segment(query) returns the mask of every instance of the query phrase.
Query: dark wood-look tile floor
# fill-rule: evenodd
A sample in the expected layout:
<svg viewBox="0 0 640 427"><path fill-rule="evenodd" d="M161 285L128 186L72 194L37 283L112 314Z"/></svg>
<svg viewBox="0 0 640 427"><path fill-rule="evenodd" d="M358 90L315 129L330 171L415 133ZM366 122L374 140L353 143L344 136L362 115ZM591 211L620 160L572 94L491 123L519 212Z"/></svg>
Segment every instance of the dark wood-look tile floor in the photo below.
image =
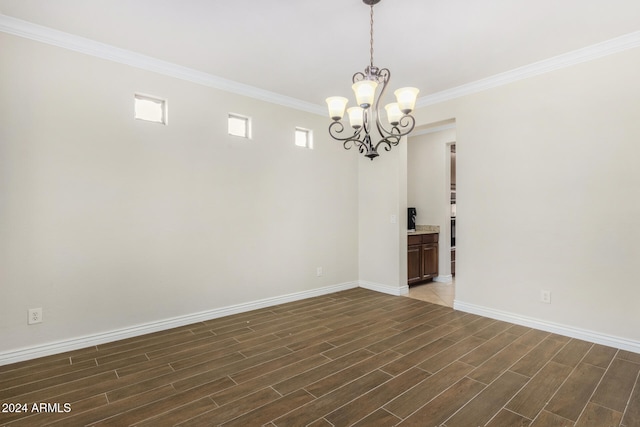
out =
<svg viewBox="0 0 640 427"><path fill-rule="evenodd" d="M386 295L358 288L325 296L299 301L53 356L0 367L0 401L5 412L0 414L0 425L21 426L269 426L404 426L579 427L640 426L640 355L461 312L422 301Z"/></svg>

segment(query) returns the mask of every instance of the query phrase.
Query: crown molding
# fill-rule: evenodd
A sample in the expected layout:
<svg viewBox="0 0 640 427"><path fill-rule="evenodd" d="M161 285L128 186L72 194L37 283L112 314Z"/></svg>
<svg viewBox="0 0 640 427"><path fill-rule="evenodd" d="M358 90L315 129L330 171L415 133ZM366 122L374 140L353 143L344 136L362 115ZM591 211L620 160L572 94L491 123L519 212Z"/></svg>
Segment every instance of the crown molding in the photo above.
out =
<svg viewBox="0 0 640 427"><path fill-rule="evenodd" d="M244 96L319 115L326 116L325 107L244 84L192 69L96 41L46 27L5 15L0 13L0 31L22 37L138 68ZM640 46L640 30L632 33L589 46L521 67L483 79L419 98L416 103L416 109L465 96L592 60Z"/></svg>
<svg viewBox="0 0 640 427"><path fill-rule="evenodd" d="M563 54L527 65L480 80L429 95L418 99L416 103L416 108L424 107L508 84L535 76L575 65L634 48L640 47L640 30L625 35Z"/></svg>
<svg viewBox="0 0 640 427"><path fill-rule="evenodd" d="M244 96L319 115L326 115L326 111L322 106L272 92L252 86L240 83L186 67L85 38L22 20L2 14L0 14L0 31L25 38L59 47L138 68Z"/></svg>
<svg viewBox="0 0 640 427"><path fill-rule="evenodd" d="M413 131L408 137L414 137L423 135L436 133L448 130L456 130L456 123L451 123L449 124L441 125L439 126L431 127L424 129L418 129ZM437 282L438 280L433 279Z"/></svg>

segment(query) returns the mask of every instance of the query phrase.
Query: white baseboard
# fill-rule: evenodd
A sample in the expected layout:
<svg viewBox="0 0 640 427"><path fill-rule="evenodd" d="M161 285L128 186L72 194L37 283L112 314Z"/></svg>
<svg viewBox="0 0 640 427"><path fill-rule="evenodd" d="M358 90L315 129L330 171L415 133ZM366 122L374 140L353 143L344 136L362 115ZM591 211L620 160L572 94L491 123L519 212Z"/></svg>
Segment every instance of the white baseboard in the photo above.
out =
<svg viewBox="0 0 640 427"><path fill-rule="evenodd" d="M452 283L453 279L453 277L450 273L449 275L445 275L435 276L437 277L433 278L433 281L441 283Z"/></svg>
<svg viewBox="0 0 640 427"><path fill-rule="evenodd" d="M146 334L231 315L271 306L328 294L358 287L359 283L354 281L326 287L279 296L215 309L161 320L116 330L44 344L7 352L0 353L0 366L88 347Z"/></svg>
<svg viewBox="0 0 640 427"><path fill-rule="evenodd" d="M503 311L454 300L453 309L479 315L541 330L594 343L638 353L640 353L640 342L619 337L604 334L597 332L574 327Z"/></svg>
<svg viewBox="0 0 640 427"><path fill-rule="evenodd" d="M400 287L389 285L381 284L373 282L363 281L359 281L359 286L363 288L395 296L399 296L408 294L409 290L408 284Z"/></svg>

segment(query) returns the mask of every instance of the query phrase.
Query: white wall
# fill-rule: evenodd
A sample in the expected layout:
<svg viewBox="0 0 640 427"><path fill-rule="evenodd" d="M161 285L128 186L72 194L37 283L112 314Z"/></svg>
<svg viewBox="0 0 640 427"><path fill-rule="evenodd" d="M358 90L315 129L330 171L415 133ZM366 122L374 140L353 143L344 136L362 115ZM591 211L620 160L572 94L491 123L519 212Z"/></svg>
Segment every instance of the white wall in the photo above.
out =
<svg viewBox="0 0 640 427"><path fill-rule="evenodd" d="M637 73L640 68L640 49L637 48L422 109L418 113L421 124L455 117L457 126L457 229L461 238L457 242L456 307L496 314L506 313L524 321L531 319L598 336L618 337L620 344L640 349L640 289L638 285L637 262L640 258L640 200L637 195L640 184L640 87L637 83ZM541 288L552 292L551 305L538 302Z"/></svg>
<svg viewBox="0 0 640 427"><path fill-rule="evenodd" d="M406 197L407 192L406 169L407 147L406 138L388 152L381 147L379 151L380 155L372 161L359 154L359 223L359 272L360 286L391 294L399 295L408 293L407 278L407 232ZM396 223L390 222L393 214L396 218Z"/></svg>
<svg viewBox="0 0 640 427"><path fill-rule="evenodd" d="M456 142L455 128L419 135L408 138L407 151L407 200L408 206L417 207L416 224L421 225L436 225L440 227L439 240L439 275L442 280L450 280L451 276L450 233L451 219L450 196L451 144Z"/></svg>
<svg viewBox="0 0 640 427"><path fill-rule="evenodd" d="M358 284L358 160L326 135L326 118L247 98L0 33L0 273L0 353L56 342L239 304L348 283ZM133 120L133 96L136 91L168 98L169 126ZM253 141L242 141L226 134L226 118L229 111L253 117ZM293 145L294 126L315 130L315 148L311 151ZM44 324L27 326L27 308L44 309ZM324 275L316 278L316 267L323 267Z"/></svg>

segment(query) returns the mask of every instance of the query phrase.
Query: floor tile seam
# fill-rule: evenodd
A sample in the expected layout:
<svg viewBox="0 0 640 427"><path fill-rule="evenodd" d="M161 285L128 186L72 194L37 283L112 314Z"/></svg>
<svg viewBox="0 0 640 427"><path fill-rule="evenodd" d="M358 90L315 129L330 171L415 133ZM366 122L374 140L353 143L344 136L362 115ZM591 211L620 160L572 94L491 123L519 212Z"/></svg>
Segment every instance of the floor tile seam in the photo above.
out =
<svg viewBox="0 0 640 427"><path fill-rule="evenodd" d="M431 333L440 327L445 326L442 325L429 330L422 334L420 334L405 341L390 348L390 350L396 351L404 356L410 355L411 354L422 349L427 346L432 344L440 340L445 340L444 336L449 334L442 335L425 342L420 347L414 348L408 352L404 353L394 349L403 345L410 341L417 339L424 335ZM416 363L417 364L424 362L424 361Z"/></svg>
<svg viewBox="0 0 640 427"><path fill-rule="evenodd" d="M195 355L200 355L204 352L199 348L204 347L218 345L223 342L227 340L232 340L236 342L231 345L243 344L234 337L226 337L218 341L209 342L203 343L200 345L191 346L183 351L180 351L176 353L163 354L159 356L154 357L150 357L150 354L156 351L145 353L151 361L160 359L165 358L170 358L175 356L183 358L181 359L176 359L176 361L186 359L195 356L191 355L186 357L181 357L186 355L179 353L192 352L200 351ZM207 349L204 353L211 351L217 351L212 349Z"/></svg>
<svg viewBox="0 0 640 427"><path fill-rule="evenodd" d="M445 424L468 405L476 398L482 393L488 389L493 383L499 379L503 375L500 375L489 384L472 397L467 400L467 402L450 416L442 422ZM497 410L495 414L491 418L491 419L495 417L501 410L506 408L506 406L513 398L517 394L524 388L529 381L526 381L504 404L501 408ZM473 379L467 376L463 377L478 383L484 386L484 383ZM504 371L509 372L527 378L525 375L519 374L512 371ZM489 421L485 422L485 426L486 425Z"/></svg>
<svg viewBox="0 0 640 427"><path fill-rule="evenodd" d="M0 423L0 427L9 427L13 425L13 423L24 423L26 419L28 422L30 418L31 419L38 419L35 417L40 417L41 419L44 415L44 413L23 413L23 416L19 416L16 418L11 419L7 421L2 421L0 418ZM10 413L12 414L7 414L10 416L20 415L16 413ZM5 424L1 424L3 422L5 422Z"/></svg>
<svg viewBox="0 0 640 427"><path fill-rule="evenodd" d="M110 357L112 357L130 352L147 353L154 351L147 349L150 347L159 346L160 348L173 347L173 345L168 345L175 341L168 339L152 343L147 343L143 345L139 345L136 343L126 344L130 348L124 349L119 346L96 351L95 355L95 359ZM189 334L191 335L184 334L185 340L174 344L178 346L192 341L197 335Z"/></svg>
<svg viewBox="0 0 640 427"><path fill-rule="evenodd" d="M274 384L270 384L269 387L272 387L280 383L288 380L296 376L301 375L314 369L318 368L327 364L334 360L327 357L321 354L318 354L326 359L325 363L315 366L309 368L291 377L285 379ZM247 381L239 383L238 385L241 385L247 382L253 381L277 371L286 368L286 366L277 370L271 371L259 376L253 378ZM308 357L300 360L294 363L302 362L317 355L312 355ZM274 391L278 391L275 388Z"/></svg>
<svg viewBox="0 0 640 427"><path fill-rule="evenodd" d="M49 363L53 363L72 357L68 355L70 353L83 350L87 350L91 348L95 348L95 346L90 346L79 350L75 350L67 352L56 354L49 356L45 356L34 359L18 362L11 363L4 365L0 366L0 375L10 372L22 369L30 369L38 366L45 365ZM51 358L50 360L47 358Z"/></svg>
<svg viewBox="0 0 640 427"><path fill-rule="evenodd" d="M390 409L384 408L389 412L404 421L406 419L410 418L414 414L421 410L424 407L429 404L461 381L466 378L467 379L483 386L484 387L472 396L459 408L441 423L442 425L446 425L446 422L454 416L459 412L488 387L482 383L473 379L468 377L465 375L452 384L447 387L440 392L431 399L409 414L404 418L397 414L393 413ZM426 380L432 377L431 376L425 379Z"/></svg>
<svg viewBox="0 0 640 427"><path fill-rule="evenodd" d="M599 380L597 385L595 386L580 415L575 421L579 420L586 408L589 403L592 403L601 407L620 413L620 411L606 406L599 402L593 400L595 394L599 387L602 383L606 375L614 361L616 357L614 355L611 359L607 367L602 374ZM631 391L627 400L627 404L633 393L633 389L635 388L635 384ZM622 414L624 414L626 410L627 406L625 404L625 408ZM618 348L615 354L617 355L620 350ZM598 366L593 365L586 363L587 364L598 368ZM638 378L639 372L636 376L636 381Z"/></svg>
<svg viewBox="0 0 640 427"><path fill-rule="evenodd" d="M366 418L379 410L385 411L387 413L399 419L402 419L389 411L381 406L380 406L371 411L366 414L360 418L356 420L350 420L348 425L355 425L361 422ZM326 414L321 418L328 422L332 426L336 426L331 421L326 418L334 412L347 405L344 405L339 408L337 408ZM376 387L368 392L367 394L383 385L382 384ZM350 402L352 402L356 399L354 399ZM357 397L364 396L361 395ZM384 384L387 382L383 383Z"/></svg>
<svg viewBox="0 0 640 427"><path fill-rule="evenodd" d="M233 377L243 373L244 372L252 369L256 369L262 365L266 363L275 362L281 359L295 355L296 351L291 351L291 353L288 353L274 359L271 359L257 365L251 366L236 372L230 373L228 375L231 379L237 382ZM242 384L255 379L287 367L288 366L302 361L314 356L313 353L312 355L298 359L294 359L290 362L278 368L273 369L257 375L246 380L238 382L237 385ZM306 349L301 349L300 352Z"/></svg>
<svg viewBox="0 0 640 427"><path fill-rule="evenodd" d="M590 350L587 350L581 359L572 367L568 365L563 366L568 366L572 368L571 370L560 384L556 388L539 411L537 416L534 418L534 422L541 412L547 410L545 409L548 405L555 397L562 388L577 369L580 364L584 359ZM569 420L556 413L551 411L546 411L560 417ZM554 359L552 358L548 363L550 363ZM553 363L558 363L557 361Z"/></svg>
<svg viewBox="0 0 640 427"><path fill-rule="evenodd" d="M305 385L304 390L316 398L319 398L327 395L338 389L343 387L377 370L386 375L389 375L389 380L395 378L395 376L382 370L380 365L363 373L357 377L350 381L338 387L327 392L322 395L317 396L306 388L309 387L332 376L336 375L348 369L355 368L359 365L363 364L372 358L383 353L378 353L370 356L365 359L354 364L346 367L337 371L333 372L326 376L317 380L310 384ZM396 358L387 363L390 363L398 359ZM401 356L398 352L393 352L397 354L395 355Z"/></svg>
<svg viewBox="0 0 640 427"><path fill-rule="evenodd" d="M160 335L145 339L146 334L135 337L112 341L96 346L96 353L104 352L113 352L118 353L118 347L131 346L137 347L140 346L145 347L162 343L164 341L170 341L173 337L170 335L186 335L190 332L187 330L183 331L172 332L166 331L160 331L163 332L167 332L166 336L162 335L164 339L160 339L161 335ZM120 344L116 344L121 341L125 341ZM110 354L112 353L105 353Z"/></svg>
<svg viewBox="0 0 640 427"><path fill-rule="evenodd" d="M587 400L580 413L575 420L571 420L561 415L549 410L546 411L557 416L570 421L576 423L586 408L587 404L592 400L594 394L603 378L606 373L606 369L589 363L584 361L584 360L594 346L592 345L589 350L587 350L581 359L576 364L571 371L567 376L557 388L547 401L540 411L540 412L544 411L550 402L554 399L557 394L563 387L582 363L597 368L602 369L603 371L597 385L594 388L591 394ZM552 361L553 357L549 360Z"/></svg>
<svg viewBox="0 0 640 427"><path fill-rule="evenodd" d="M229 372L229 369L237 369L236 367L232 367L232 365L242 363L240 362L245 362L250 359L239 352L235 352L243 356L243 359L236 360L228 363L224 365L216 366L215 369L206 370L201 372L194 373L194 374L180 380L186 380L195 377L199 375L206 374L216 371L220 371L220 375L225 376L230 376L244 370L259 366L272 361L291 354L293 353L288 353L281 356L276 357L272 359L265 360L255 365L250 366L242 369L238 371ZM178 370L174 372L177 372L187 370L199 365L205 365L212 362L203 362L196 365L189 366ZM275 349L270 349L265 352L254 355L252 357L260 356ZM216 377L217 379L221 377Z"/></svg>
<svg viewBox="0 0 640 427"><path fill-rule="evenodd" d="M316 369L318 369L340 359L331 359L321 354L322 356L327 358L327 362L310 368L295 375L278 382L270 385L274 390L279 391L275 387L282 383L286 382L292 379L300 376ZM336 372L339 372L351 366L350 365L337 371L333 371L329 374L322 377L310 384L305 384L304 386L284 394L287 395L298 390L302 389L308 393L304 388L318 381L320 381L328 377ZM342 358L362 349L359 349L340 357ZM313 394L309 393L310 395L315 397Z"/></svg>
<svg viewBox="0 0 640 427"><path fill-rule="evenodd" d="M0 373L0 384L6 381L9 381L28 376L33 375L33 369L39 366L44 368L45 362L37 365L31 366L27 366L10 370L5 371ZM73 365L72 357L70 356L58 359L59 362L68 358L68 363L62 364L39 370L35 373L42 374L48 371L58 369L65 369ZM14 376L8 377L11 372ZM16 372L22 370L26 372ZM0 388L0 391L5 389Z"/></svg>
<svg viewBox="0 0 640 427"><path fill-rule="evenodd" d="M489 424L492 420L498 416L500 412L504 410L511 413L519 416L526 419L528 422L529 420L529 425L534 421L530 418L506 407L506 403L505 406L504 406L497 411L496 412L485 424L485 425Z"/></svg>
<svg viewBox="0 0 640 427"><path fill-rule="evenodd" d="M317 396L305 388L313 384L300 388L315 399L293 410L296 410L310 404L322 399L329 399L331 395L361 379L377 370L382 373L389 376L385 381L371 389L369 389L365 395L380 387L395 378L393 376L381 371L377 368L362 375L320 396ZM335 411L339 410L359 398L363 396L363 394L359 394L356 396L344 401L338 406L334 407L328 412L322 415L319 419L327 416ZM282 418L285 414L277 418Z"/></svg>
<svg viewBox="0 0 640 427"><path fill-rule="evenodd" d="M196 327L201 328L206 328L211 331L218 329L229 327L236 325L244 325L248 322L252 322L255 321L255 318L259 318L263 316L263 314L254 314L253 316L249 315L242 319L229 320L225 322L219 320L224 318L222 317L215 318L203 322ZM272 313L271 316L265 317L263 321L258 323L263 323L277 318L280 314ZM254 311L249 311L244 313L250 313ZM215 321L219 321L217 325ZM196 329L195 327L192 329Z"/></svg>
<svg viewBox="0 0 640 427"><path fill-rule="evenodd" d="M383 341L391 337L386 337L388 338L383 338L379 340L369 344L364 347L360 347L340 357L343 357L354 352L355 351L361 350L365 350L375 354L377 354L368 348ZM372 333L362 337L358 338L357 339L336 347L336 349L344 346L348 345L353 342L376 334L377 333L373 332ZM394 328L387 328L382 331L378 331L377 335L378 334L385 331L389 330L396 331L392 329ZM328 350L326 351L330 351L332 350ZM395 336L395 333L394 335L391 336Z"/></svg>
<svg viewBox="0 0 640 427"><path fill-rule="evenodd" d="M618 410L614 409L600 403L596 402L592 400L588 400L586 404L584 405L584 409L581 413L579 417L577 418L576 423L578 422L586 410L587 406L589 406L589 404L594 405L607 410L617 413L621 415L621 422L625 413L624 411L622 412Z"/></svg>
<svg viewBox="0 0 640 427"><path fill-rule="evenodd" d="M41 400L49 401L53 401L58 397L63 397L63 398L69 394L85 389L92 386L88 385L79 389L74 387L73 390L60 393L55 393L54 395ZM39 393L43 391L49 390L59 386L54 386L44 389L40 389L23 394L14 398L13 397L8 400L14 402L17 400L24 400L22 396L25 396L34 393ZM105 372L101 372L91 376L87 377L80 378L75 381L79 381L100 375L107 374L112 371L107 371ZM68 403L75 403L85 399L85 398ZM98 393L94 396L98 396L104 393ZM6 399L1 402L8 402ZM116 380L118 375L116 374ZM93 397L92 395L88 397Z"/></svg>
<svg viewBox="0 0 640 427"><path fill-rule="evenodd" d="M5 391L9 391L14 388L21 387L43 381L49 380L67 375L75 374L84 371L97 368L102 365L98 365L94 359L94 365L79 368L68 371L66 370L72 365L64 366L65 370L59 374L51 376L40 376L40 374L44 374L44 372L38 372L39 376L30 380L26 382L19 382L18 384L14 385L4 388L0 388L0 393ZM19 381L22 377L16 377L8 381L11 382ZM90 361L87 360L80 363L86 363ZM0 398L3 402L6 399ZM96 375L104 372L98 372ZM61 384L68 383L65 382ZM49 388L54 386L44 388ZM27 377L30 375L26 375ZM56 384L55 386L60 384Z"/></svg>
<svg viewBox="0 0 640 427"><path fill-rule="evenodd" d="M640 371L639 371L636 377L636 379L633 387L632 388L626 403L623 413L623 419L621 420L624 420L624 416L626 415L628 410L631 403L631 400L637 388L639 394L640 396Z"/></svg>
<svg viewBox="0 0 640 427"><path fill-rule="evenodd" d="M283 380L268 386L272 388L277 385L294 377L301 375L318 368L327 364L337 359L331 359L321 354L318 354L326 359L325 363L315 366L309 368L291 377L289 377ZM272 371L266 373L263 375L254 378L248 381L252 381L254 380L270 374L276 371ZM315 356L313 355L299 361L300 362ZM238 385L246 383L244 381ZM274 387L274 391L278 392ZM280 368L282 369L286 367Z"/></svg>
<svg viewBox="0 0 640 427"><path fill-rule="evenodd" d="M571 367L572 369L566 377L549 398L539 412L545 409L547 405L553 398L562 387L571 375L577 368L580 363L579 361L574 367L552 361L559 353L570 341L568 341L552 356L548 359L544 365L534 373L518 392L514 393L514 396L505 404L505 408L521 390L525 387L547 366L552 362L565 366ZM509 371L514 373L519 374L519 373L510 369L516 364L510 366ZM587 355L588 351L586 351L581 360ZM539 343L540 345L544 339ZM532 351L535 347L531 349ZM518 414L523 416L523 414ZM525 357L525 355L521 357Z"/></svg>
<svg viewBox="0 0 640 427"><path fill-rule="evenodd" d="M4 402L15 401L23 396L28 395L35 392L41 392L49 390L57 387L61 387L71 383L84 380L111 372L115 372L116 378L120 378L119 377L115 369L111 370L99 371L92 374L80 377L73 380L55 384L42 388L38 388L35 390L31 390L21 394L4 398L0 398L0 402ZM24 385L33 384L33 382L18 385L1 391L9 390L16 387L20 387ZM43 381L43 379L41 379L34 382ZM64 395L69 393L63 393Z"/></svg>
<svg viewBox="0 0 640 427"><path fill-rule="evenodd" d="M202 361L196 363L190 364L180 368L174 366L174 363L184 361L193 358L201 356L202 355L194 355L189 357L176 360L175 361L167 362L172 369L176 372L183 371L189 369L196 369L196 367L205 365L210 363L219 361L219 359L230 356L234 354L238 354L244 358L238 360L246 360L247 358L238 351L232 351L229 353L224 354L214 359ZM221 365L216 368L220 368L223 366L228 366L226 365ZM234 363L237 361L229 362L230 363Z"/></svg>
<svg viewBox="0 0 640 427"><path fill-rule="evenodd" d="M359 335L342 344L338 345L331 343L331 341L326 341L330 344L334 346L334 348L339 348L343 346L348 345L354 342L365 338L370 336L379 334L384 331L389 330L396 330L392 328L397 325L393 325L382 329L382 331L378 329L377 331L374 326L374 329L369 332L369 331L363 332L366 334L364 335Z"/></svg>
<svg viewBox="0 0 640 427"><path fill-rule="evenodd" d="M586 408L589 402L592 402L592 400L596 392L603 380L607 372L610 365L606 368L608 369L603 369L603 370L597 383L593 389L589 397L586 401L586 403L584 406L583 410L576 420L576 423ZM593 365L586 363L589 365L598 368L602 369L603 368ZM599 405L602 406L604 405Z"/></svg>
<svg viewBox="0 0 640 427"><path fill-rule="evenodd" d="M293 353L295 351L286 346L279 346L271 347L264 349L260 349L257 353L248 355L244 353L253 350L257 347L265 343L262 343L255 346L244 349L238 350L237 353L241 355L246 359L248 359L262 355L280 348L289 350L289 352L283 355L276 358L276 359ZM275 359L269 359L270 361ZM273 341L278 341L277 339ZM268 342L271 343L273 342Z"/></svg>
<svg viewBox="0 0 640 427"><path fill-rule="evenodd" d="M565 420L573 426L575 426L575 421L573 421L567 418L550 411L547 410L543 407L536 415L532 420L532 425L535 423L542 413L546 411L547 412L563 420Z"/></svg>
<svg viewBox="0 0 640 427"><path fill-rule="evenodd" d="M537 374L545 368L572 340L568 340L566 343L559 348L557 350L554 354L548 357L546 362L534 373L530 377L530 379L534 378ZM534 350L544 342L550 335L542 340L522 357L524 357ZM587 351L583 356L581 360L585 358L588 351ZM563 363L553 362L556 363L561 364ZM512 366L513 368L513 364L509 369L509 371ZM517 373L519 372L513 371L511 371ZM576 366L580 363L578 362ZM567 364L563 366L568 366Z"/></svg>
<svg viewBox="0 0 640 427"><path fill-rule="evenodd" d="M297 410L317 400L315 397L314 399L301 405L296 407L289 410L283 414L278 414L277 418L272 419L267 422L262 424L264 426L268 425L268 423L272 423L272 424L277 426L276 420L277 420L286 416L292 412ZM313 397L314 396L303 389L299 389L286 394L280 399L281 399L289 395L298 391L303 391L309 395L309 396ZM248 413L257 410L267 405L265 404L246 413ZM237 418L237 416L231 420L224 421L227 423Z"/></svg>
<svg viewBox="0 0 640 427"><path fill-rule="evenodd" d="M183 377L178 376L176 379L172 379L171 377L181 373L181 371L185 371L197 365L195 365L176 370L171 364L168 364L172 371L164 374L148 378L146 377L140 381L125 385L125 386L117 388L110 390L110 392L134 386L148 381L161 379L165 377L170 380L162 385L171 385L174 390L177 390L174 385L175 383L188 380L198 376L204 374L211 372L213 370L208 370L200 372L194 373L190 375ZM219 380L219 379L230 375L226 374L220 374L220 376L216 377L211 381ZM240 359L240 361L247 360L245 359ZM209 362L204 362L201 364L205 364ZM123 400L121 399L117 399L116 401ZM238 362L230 362L229 364ZM222 365L220 368L227 365ZM131 397L128 396L124 398ZM154 387L154 389L158 387Z"/></svg>
<svg viewBox="0 0 640 427"><path fill-rule="evenodd" d="M170 408L161 412L156 412L151 416L144 419L138 420L131 424L132 426L140 424L174 411L184 407L202 399L207 399L215 406L209 410L211 411L221 407L210 397L214 394L212 394L194 398L187 402ZM122 412L116 415L126 414L128 412L132 412L140 408L143 408L156 403L164 400L169 401L174 398L179 394L189 391L191 389L180 391L174 389L177 394L161 398L152 402L133 408L128 411ZM200 415L199 413L196 417ZM184 422L184 420L180 422Z"/></svg>
<svg viewBox="0 0 640 427"><path fill-rule="evenodd" d="M145 378L142 380L106 391L105 392L106 395L111 404L119 402L130 398L156 389L161 387L170 386L176 392L180 392L176 388L174 384L177 382L188 379L193 377L181 378L174 380L170 379L167 381L163 381L160 385L156 385L149 389L145 389L139 392L116 399L109 399L109 394L117 391L126 389L131 388L149 381L162 379L164 377L171 376L176 372L169 372L169 373L154 377L150 378Z"/></svg>
<svg viewBox="0 0 640 427"><path fill-rule="evenodd" d="M399 331L399 332L391 336L371 344L364 348L367 349L384 341L392 339L396 337L401 337L398 339L402 339L402 341L396 344L391 347L385 346L385 348L393 349L394 348L404 344L409 341L415 339L424 334L431 332L434 329L431 329L422 333L412 336L409 333L411 331L418 330L424 325L417 325L409 329L403 331ZM410 335L409 337L405 338L400 335L405 334ZM373 351L375 350L370 350ZM375 352L378 353L380 352Z"/></svg>
<svg viewBox="0 0 640 427"><path fill-rule="evenodd" d="M404 419L400 415L396 414L392 411L385 407L397 399L408 393L415 388L419 386L425 381L432 377L434 375L418 367L415 368L420 369L430 375L421 381L417 383L403 392L394 397L383 404L380 408L399 418L400 419ZM429 402L433 400L432 398ZM426 405L428 403L428 402L424 404ZM420 408L424 406L423 404ZM408 414L407 418L410 416Z"/></svg>
<svg viewBox="0 0 640 427"><path fill-rule="evenodd" d="M433 375L439 372L454 362L458 362L476 368L475 366L467 363L460 360L468 354L474 351L487 342L486 340L470 349L466 352L454 360L452 360L447 364L442 367L436 371L430 371L426 369L425 370ZM451 348L449 347L439 352L432 357L436 357ZM454 346L455 345L466 339L472 337L470 336L459 341L455 342ZM425 363L428 359L420 363L421 364ZM477 338L480 339L482 338Z"/></svg>
<svg viewBox="0 0 640 427"><path fill-rule="evenodd" d="M163 385L144 391L144 393L148 393L163 387L170 385L174 392L174 393L168 396L160 397L156 399L146 403L143 405L137 405L133 407L123 410L121 410L117 413L108 415L98 420L90 422L88 425L92 426L99 423L103 422L111 418L114 418L147 406L154 404L163 400L167 400L173 398L177 394L179 394L173 386L173 384L163 384ZM124 400L134 398L137 396L135 395L131 396L128 396L124 399L120 399L106 405L108 407L111 405L115 405L122 402ZM99 408L91 408L79 413L81 414L88 412ZM79 415L78 413L72 414L74 413L70 412L71 416L75 416Z"/></svg>
<svg viewBox="0 0 640 427"><path fill-rule="evenodd" d="M510 370L507 370L503 372L510 372L517 375L527 378L527 381L516 391L514 391L512 395L496 413L492 418L493 419L500 411L505 410L509 411L525 418L532 421L530 418L523 414L518 413L518 412L507 407L514 398L532 381L533 377L529 377L525 375L521 374L515 372ZM496 378L497 380L501 375ZM491 421L489 420L487 423Z"/></svg>
<svg viewBox="0 0 640 427"><path fill-rule="evenodd" d="M206 411L197 414L188 418L180 420L175 426L181 425L203 415L207 413L215 410L219 408L220 406L216 404L210 396L207 396L202 399L208 399L214 407ZM145 423L151 421L155 418L157 418L157 414L144 420L137 421L134 425L137 425L141 423ZM163 413L171 412L177 408L174 408L170 410ZM194 402L189 402L192 403Z"/></svg>
<svg viewBox="0 0 640 427"><path fill-rule="evenodd" d="M148 402L143 405L137 405L131 408L119 412L115 414L110 414L104 417L97 420L92 421L86 425L92 425L103 422L107 420L134 410L162 400L172 396L159 397L152 401ZM71 412L65 415L70 415L60 420L56 420L56 424L68 418L79 416L93 410L97 410L102 408L102 406L95 408L90 408L86 410L79 413L75 413ZM118 405L123 401L131 398L137 395L133 395L107 404L106 407L113 405ZM165 384L145 391L142 393L148 393L163 387L168 386Z"/></svg>
<svg viewBox="0 0 640 427"><path fill-rule="evenodd" d="M338 348L337 347L326 340L324 340L316 343L310 346L304 347L298 350L294 350L288 346L295 344L293 343L288 345L284 347L292 351L292 355L293 354L304 351L311 347L318 346L322 344L326 344L332 347L320 353L316 354L321 354L327 351L330 351L336 348ZM307 357L303 358L306 359Z"/></svg>
<svg viewBox="0 0 640 427"><path fill-rule="evenodd" d="M632 363L636 365L640 365L640 360L637 361L622 357L615 357L616 360Z"/></svg>
<svg viewBox="0 0 640 427"><path fill-rule="evenodd" d="M558 353L555 353L553 357L549 358L546 363L531 376L525 375L511 369L514 366L519 362L538 346L542 341L537 345L533 346L524 354L514 362L505 369L502 372L498 377L503 373L507 371L527 377L528 379L527 383L533 379L542 369L544 369L552 359ZM478 369L491 360L491 359L504 351L506 351L510 345L511 345L516 341L512 342L490 358L477 367L475 368Z"/></svg>

